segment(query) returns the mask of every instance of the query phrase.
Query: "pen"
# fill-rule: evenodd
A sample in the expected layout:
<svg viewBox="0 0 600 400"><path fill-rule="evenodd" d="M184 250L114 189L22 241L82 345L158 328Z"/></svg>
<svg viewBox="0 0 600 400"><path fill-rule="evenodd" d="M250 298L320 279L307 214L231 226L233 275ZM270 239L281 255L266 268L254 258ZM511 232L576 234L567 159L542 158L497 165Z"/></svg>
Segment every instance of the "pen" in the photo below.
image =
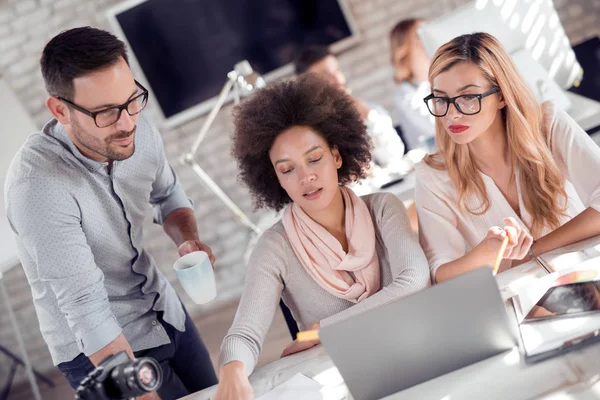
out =
<svg viewBox="0 0 600 400"><path fill-rule="evenodd" d="M509 238L508 233L504 238L502 242L502 244L499 250L492 268L493 275L496 275L498 271L508 244Z"/></svg>

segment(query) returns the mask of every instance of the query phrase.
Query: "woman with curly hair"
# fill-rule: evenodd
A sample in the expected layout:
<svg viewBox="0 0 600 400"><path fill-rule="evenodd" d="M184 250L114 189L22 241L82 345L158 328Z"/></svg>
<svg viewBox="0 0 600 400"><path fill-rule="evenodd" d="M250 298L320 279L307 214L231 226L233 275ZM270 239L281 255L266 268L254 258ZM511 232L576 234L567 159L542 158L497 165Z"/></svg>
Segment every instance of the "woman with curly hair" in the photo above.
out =
<svg viewBox="0 0 600 400"><path fill-rule="evenodd" d="M380 193L359 197L344 185L363 177L370 160L370 146L365 126L350 97L340 89L308 73L296 79L278 82L259 91L239 106L234 113L235 130L233 148L243 182L248 186L257 206L279 210L285 208L282 219L261 236L250 258L244 289L234 321L221 347L218 399L252 399L252 391L247 377L253 370L281 297L302 329L317 328L372 309L427 287L429 283L427 261L410 226L406 211L401 201L390 193ZM284 356L312 347L319 342L299 343L295 341L283 351Z"/></svg>
<svg viewBox="0 0 600 400"><path fill-rule="evenodd" d="M485 33L475 33L457 37L437 50L428 73L433 93L425 98L430 111L436 118L436 142L439 152L427 157L417 167L416 203L418 212L420 239L429 261L433 280L439 282L483 266L492 264L505 236L510 238L500 269L502 271L554 249L600 234L600 149L584 131L564 112L555 108L550 102L539 105L504 48L493 36Z"/></svg>

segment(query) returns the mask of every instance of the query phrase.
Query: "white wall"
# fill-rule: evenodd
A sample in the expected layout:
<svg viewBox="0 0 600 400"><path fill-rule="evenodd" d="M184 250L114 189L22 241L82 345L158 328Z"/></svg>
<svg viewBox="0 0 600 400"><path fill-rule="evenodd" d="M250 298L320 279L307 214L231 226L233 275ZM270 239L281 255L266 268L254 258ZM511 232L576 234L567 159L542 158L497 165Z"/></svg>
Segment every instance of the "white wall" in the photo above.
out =
<svg viewBox="0 0 600 400"><path fill-rule="evenodd" d="M28 135L34 132L36 128L31 118L4 79L0 78L0 121L2 121L2 126L0 150L0 180L4 180L9 164L15 153L21 146Z"/></svg>
<svg viewBox="0 0 600 400"><path fill-rule="evenodd" d="M27 136L35 131L35 125L27 112L5 81L0 76L0 120L3 126L1 134L0 151L0 268L0 272L5 269L14 265L17 260L16 250L13 238L5 216L4 195L4 179L10 163L14 155L24 142Z"/></svg>

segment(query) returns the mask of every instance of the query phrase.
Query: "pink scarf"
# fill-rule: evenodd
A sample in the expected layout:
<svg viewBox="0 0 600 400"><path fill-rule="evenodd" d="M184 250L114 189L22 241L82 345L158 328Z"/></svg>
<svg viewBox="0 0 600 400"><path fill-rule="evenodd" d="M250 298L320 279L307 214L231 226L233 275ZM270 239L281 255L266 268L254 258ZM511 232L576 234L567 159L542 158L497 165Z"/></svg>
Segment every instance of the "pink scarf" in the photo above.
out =
<svg viewBox="0 0 600 400"><path fill-rule="evenodd" d="M380 274L379 263L375 248L375 232L370 213L365 203L349 189L345 187L340 187L345 206L345 227L348 244L348 254L344 251L339 241L323 227L310 218L299 206L294 203L287 207L283 214L282 221L288 237L294 252L309 275L324 289L335 296L357 303L377 292L380 288Z"/></svg>

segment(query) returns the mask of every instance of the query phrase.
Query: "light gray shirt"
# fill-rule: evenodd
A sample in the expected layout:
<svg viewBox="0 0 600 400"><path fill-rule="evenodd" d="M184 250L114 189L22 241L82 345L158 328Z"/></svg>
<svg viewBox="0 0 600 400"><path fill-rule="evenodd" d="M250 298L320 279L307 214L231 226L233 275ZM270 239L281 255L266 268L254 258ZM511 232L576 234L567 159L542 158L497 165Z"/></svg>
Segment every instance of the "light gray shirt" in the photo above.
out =
<svg viewBox="0 0 600 400"><path fill-rule="evenodd" d="M151 203L154 213L154 222L161 224L171 211L180 208L192 208L190 203L166 159L160 134L148 120L140 115L135 136L135 152L128 160L113 162L110 171L107 163L97 162L83 156L68 137L62 125L53 119L45 125L42 131L31 135L12 161L5 183L6 211L10 225L16 236L19 256L30 285L42 335L48 346L55 365L71 360L82 352L88 356L100 350L123 333L134 351L156 347L171 342L157 318L157 312L164 311L163 319L180 331L184 331L185 314L175 291L158 269L152 257L143 248L143 221Z"/></svg>

